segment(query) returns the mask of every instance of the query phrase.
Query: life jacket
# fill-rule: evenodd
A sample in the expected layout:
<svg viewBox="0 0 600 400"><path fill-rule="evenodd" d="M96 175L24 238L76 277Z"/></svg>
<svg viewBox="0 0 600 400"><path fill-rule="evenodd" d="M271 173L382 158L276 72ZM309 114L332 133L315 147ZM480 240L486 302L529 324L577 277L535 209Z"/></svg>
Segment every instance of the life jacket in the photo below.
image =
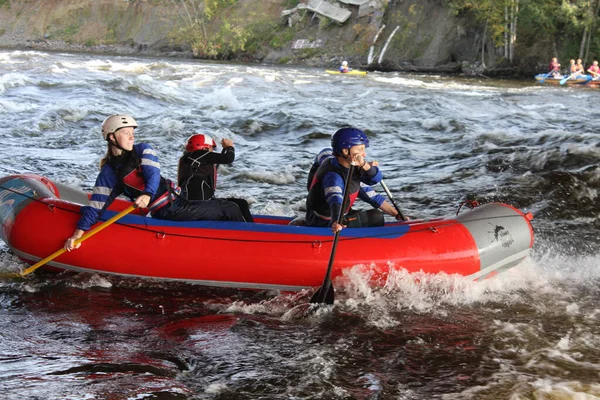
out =
<svg viewBox="0 0 600 400"><path fill-rule="evenodd" d="M128 152L123 152L121 156L116 156L110 157L108 161L115 172L118 179L122 186L121 188L124 194L131 198L137 198L144 192L145 184L141 167L141 160L135 151L126 151Z"/></svg>
<svg viewBox="0 0 600 400"><path fill-rule="evenodd" d="M341 167L333 157L325 160L317 170L312 180L307 198L307 209L311 211L322 219L331 220L330 209L329 205L326 200L324 190L322 184L322 178L329 172L337 173L345 182L348 171L348 169ZM349 195L346 204L342 205L343 214L347 214L357 198L360 188L360 176L355 167L353 175L350 179L349 186Z"/></svg>
<svg viewBox="0 0 600 400"><path fill-rule="evenodd" d="M133 200L143 194L145 190L145 183L141 165L141 160L138 154L134 151L125 151L122 156L113 157L109 158L108 162L115 171L117 177L119 182L118 189L127 196ZM166 205L171 203L180 192L180 189L170 181L161 176L158 188L148 207L149 211L154 212Z"/></svg>

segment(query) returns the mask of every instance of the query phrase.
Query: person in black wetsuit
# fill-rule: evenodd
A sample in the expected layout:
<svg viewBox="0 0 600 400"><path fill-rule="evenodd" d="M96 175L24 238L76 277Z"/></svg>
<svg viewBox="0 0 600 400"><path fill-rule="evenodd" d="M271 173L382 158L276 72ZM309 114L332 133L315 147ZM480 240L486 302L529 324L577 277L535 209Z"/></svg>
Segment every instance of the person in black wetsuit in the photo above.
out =
<svg viewBox="0 0 600 400"><path fill-rule="evenodd" d="M232 139L223 138L221 142L222 150L220 153L215 152L216 142L208 136L203 134L194 134L187 139L184 153L179 160L177 177L178 183L182 190L181 196L185 199L190 200L205 200L214 199L214 196L217 184L218 166L221 164L231 164L235 159L235 152ZM227 198L226 200L237 204L241 211L244 218L247 222L253 222L253 218L250 212L248 203L245 199L233 198Z"/></svg>

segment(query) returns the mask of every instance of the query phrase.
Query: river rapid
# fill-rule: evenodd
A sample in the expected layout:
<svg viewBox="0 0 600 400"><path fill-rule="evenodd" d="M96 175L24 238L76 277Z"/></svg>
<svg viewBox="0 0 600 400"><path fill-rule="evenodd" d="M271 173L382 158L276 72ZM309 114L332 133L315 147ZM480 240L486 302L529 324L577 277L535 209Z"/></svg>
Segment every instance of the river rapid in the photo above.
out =
<svg viewBox="0 0 600 400"><path fill-rule="evenodd" d="M533 214L536 240L531 256L522 264L494 278L478 283L450 275L397 274L384 289L369 288L359 272L343 287L336 286L336 306L307 316L299 311L312 294L241 291L86 274L55 274L39 271L23 280L0 280L0 399L600 399L600 199L599 88L547 86L526 82L373 72L366 76L332 76L313 68L221 64L184 60L0 50L0 176L31 172L90 191L106 148L100 136L100 124L109 113L128 113L137 120L136 140L151 143L159 153L164 177L173 178L186 138L196 132L234 139L237 161L220 169L218 196L246 197L254 214L302 215L307 173L315 153L328 145L332 132L348 124L365 130L371 139L367 158L379 160L387 185L405 214L417 219L450 216L467 197L488 201L501 200ZM10 271L25 267L1 242L0 271Z"/></svg>

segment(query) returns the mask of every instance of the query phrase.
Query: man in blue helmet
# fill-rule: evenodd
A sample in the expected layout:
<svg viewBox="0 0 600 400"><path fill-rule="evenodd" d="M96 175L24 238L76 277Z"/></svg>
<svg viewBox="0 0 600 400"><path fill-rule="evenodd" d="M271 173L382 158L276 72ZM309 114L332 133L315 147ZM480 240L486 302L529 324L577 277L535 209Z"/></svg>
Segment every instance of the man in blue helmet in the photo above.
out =
<svg viewBox="0 0 600 400"><path fill-rule="evenodd" d="M379 195L369 186L379 183L383 177L376 162L366 162L366 148L369 144L368 138L364 132L356 128L341 128L331 138L332 152L329 157L326 149L320 152L321 157L320 164L314 173L309 184L309 192L306 202L306 222L307 226L324 227L331 227L334 232L341 230L344 226L355 227L380 226L384 224L383 214L378 209L394 217L399 218L398 212L383 196ZM347 214L357 197L373 206L375 210L363 211ZM342 206L342 202L345 185L345 180L352 162L355 166L353 174L350 178L349 198L346 205ZM344 213L345 217L342 225L336 223L340 211Z"/></svg>

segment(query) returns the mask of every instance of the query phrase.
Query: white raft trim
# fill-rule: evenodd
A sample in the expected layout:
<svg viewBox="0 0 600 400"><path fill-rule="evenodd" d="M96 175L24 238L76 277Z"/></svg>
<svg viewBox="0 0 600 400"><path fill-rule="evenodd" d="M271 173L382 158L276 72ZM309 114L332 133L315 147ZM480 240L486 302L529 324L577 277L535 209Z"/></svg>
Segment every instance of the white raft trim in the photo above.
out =
<svg viewBox="0 0 600 400"><path fill-rule="evenodd" d="M469 278L475 280L490 274L495 271L497 271L507 267L511 268L527 257L529 254L531 249L529 248L525 250L505 258L476 273L467 276L466 278Z"/></svg>

